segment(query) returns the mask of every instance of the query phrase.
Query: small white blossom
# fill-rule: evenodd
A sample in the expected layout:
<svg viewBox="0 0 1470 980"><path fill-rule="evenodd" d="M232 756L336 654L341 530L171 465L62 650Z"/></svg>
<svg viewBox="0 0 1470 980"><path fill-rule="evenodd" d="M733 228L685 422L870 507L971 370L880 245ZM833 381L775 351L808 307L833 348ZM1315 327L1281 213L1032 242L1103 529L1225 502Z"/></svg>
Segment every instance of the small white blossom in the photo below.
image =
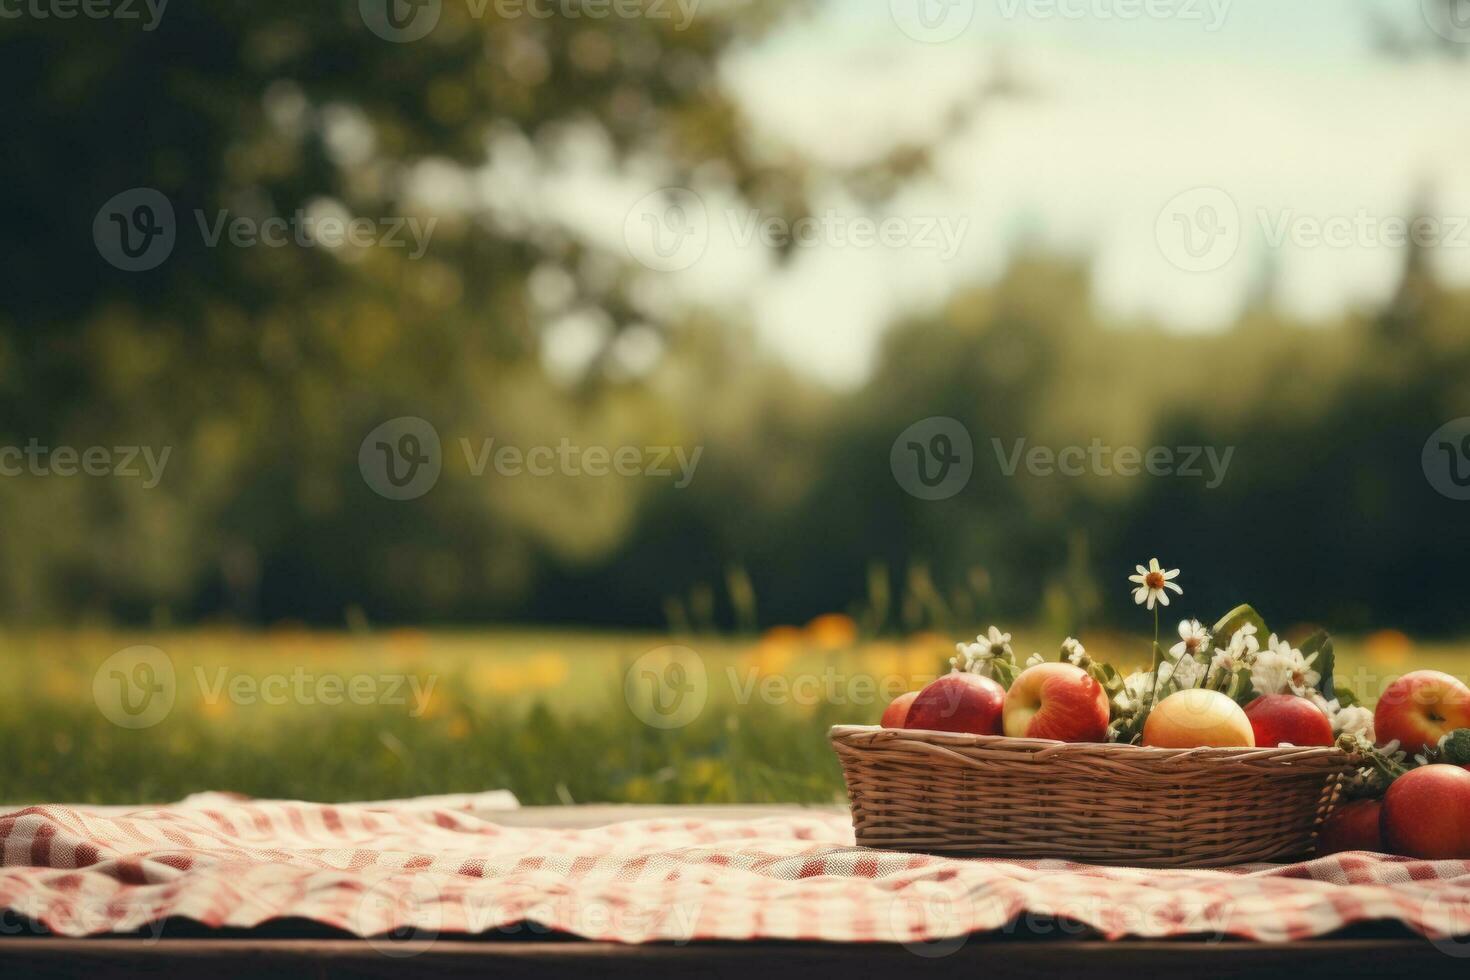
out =
<svg viewBox="0 0 1470 980"><path fill-rule="evenodd" d="M1204 628L1198 620L1182 620L1178 626L1178 633L1180 637L1180 642L1173 646L1168 653L1177 660L1187 654L1191 656L1204 652L1208 652L1211 638L1209 631Z"/></svg>
<svg viewBox="0 0 1470 980"><path fill-rule="evenodd" d="M1171 580L1179 575L1180 569L1163 570L1156 558L1152 558L1147 569L1141 565L1136 566L1136 574L1128 578L1137 586L1133 591L1135 603L1141 605L1146 604L1147 609L1153 610L1156 603L1167 606L1170 602L1166 589L1171 589L1178 594L1182 594L1182 588Z"/></svg>
<svg viewBox="0 0 1470 980"><path fill-rule="evenodd" d="M1354 705L1339 709L1332 716L1334 732L1360 735L1371 742L1375 740L1374 715L1372 711L1362 706Z"/></svg>
<svg viewBox="0 0 1470 980"><path fill-rule="evenodd" d="M1124 678L1124 689L1115 696L1115 702L1124 713L1134 713L1141 709L1143 702L1151 693L1154 679L1152 671L1137 671Z"/></svg>
<svg viewBox="0 0 1470 980"><path fill-rule="evenodd" d="M1029 656L1024 665L1028 667L1040 665L1046 662L1039 652L1035 652Z"/></svg>
<svg viewBox="0 0 1470 980"><path fill-rule="evenodd" d="M1200 679L1203 669L1201 664L1192 657L1181 657L1176 663L1163 662L1160 666L1160 679L1162 683L1174 682L1179 690L1195 687Z"/></svg>
<svg viewBox="0 0 1470 980"><path fill-rule="evenodd" d="M1316 689L1307 691L1305 697L1322 710L1330 720L1334 733L1342 734L1363 735L1371 745L1374 739L1373 711L1360 706L1342 707L1337 699L1328 700Z"/></svg>
<svg viewBox="0 0 1470 980"><path fill-rule="evenodd" d="M1233 675L1240 665L1238 658L1232 649L1223 649L1216 648L1210 664L1211 673L1221 672L1227 677Z"/></svg>
<svg viewBox="0 0 1470 980"><path fill-rule="evenodd" d="M957 656L949 661L954 670L975 673L985 676L992 676L993 668L992 662L997 659L1012 659L1013 653L1010 643L1012 634L1000 632L993 624L988 630L988 634L978 635L974 643L956 643Z"/></svg>
<svg viewBox="0 0 1470 980"><path fill-rule="evenodd" d="M1252 685L1258 694L1292 693L1301 696L1315 688L1321 675L1310 667L1316 656L1305 658L1301 652L1273 634L1268 639L1268 648L1258 652L1251 668Z"/></svg>
<svg viewBox="0 0 1470 980"><path fill-rule="evenodd" d="M1246 623L1239 627L1232 636L1228 648L1237 660L1242 662L1241 666L1248 666L1247 662L1259 651L1260 646L1256 628L1254 624Z"/></svg>
<svg viewBox="0 0 1470 980"><path fill-rule="evenodd" d="M1082 644L1074 638L1068 637L1062 642L1061 649L1067 661L1082 668L1088 658L1086 651Z"/></svg>

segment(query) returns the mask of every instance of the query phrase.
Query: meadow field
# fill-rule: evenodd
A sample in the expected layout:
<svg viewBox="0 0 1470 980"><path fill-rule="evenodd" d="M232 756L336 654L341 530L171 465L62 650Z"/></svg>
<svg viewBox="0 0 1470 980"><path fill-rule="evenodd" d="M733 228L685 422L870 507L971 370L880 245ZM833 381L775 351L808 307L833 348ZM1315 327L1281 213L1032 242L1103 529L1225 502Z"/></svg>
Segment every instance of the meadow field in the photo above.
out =
<svg viewBox="0 0 1470 980"><path fill-rule="evenodd" d="M68 801L110 803L171 800L208 788L264 797L340 801L509 788L523 803L831 801L842 797L840 773L824 736L832 723L875 723L889 697L945 671L955 638L926 633L902 639L860 638L846 616L828 616L802 628L779 628L751 637L538 631L343 631L202 629L138 633L85 629L7 633L0 637L0 738L7 749L0 771L0 802ZM1338 639L1338 678L1369 704L1393 677L1417 666L1470 673L1470 643L1416 643L1398 632ZM1122 666L1143 664L1148 642L1132 635L1083 635L1090 652ZM1014 631L1016 654L1055 651L1055 640L1035 629ZM662 684L689 697L650 711ZM145 705L144 690L152 684L160 696Z"/></svg>

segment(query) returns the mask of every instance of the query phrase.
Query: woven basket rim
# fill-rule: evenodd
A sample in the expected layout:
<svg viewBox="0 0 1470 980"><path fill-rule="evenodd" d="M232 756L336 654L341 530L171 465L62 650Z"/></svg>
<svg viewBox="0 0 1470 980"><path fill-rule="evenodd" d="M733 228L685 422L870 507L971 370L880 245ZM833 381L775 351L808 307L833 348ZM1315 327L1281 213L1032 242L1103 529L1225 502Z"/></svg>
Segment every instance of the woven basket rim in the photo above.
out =
<svg viewBox="0 0 1470 980"><path fill-rule="evenodd" d="M1027 751L1048 757L1059 755L1104 757L1126 755L1136 760L1155 759L1162 761L1248 759L1254 762L1330 762L1345 766L1352 762L1351 754L1336 746L1218 747L1203 747L1179 749L1106 742L1063 742L1054 740L947 732L919 729L893 729L867 725L834 725L829 731L829 739L835 745L855 742L890 744L909 741L932 746Z"/></svg>

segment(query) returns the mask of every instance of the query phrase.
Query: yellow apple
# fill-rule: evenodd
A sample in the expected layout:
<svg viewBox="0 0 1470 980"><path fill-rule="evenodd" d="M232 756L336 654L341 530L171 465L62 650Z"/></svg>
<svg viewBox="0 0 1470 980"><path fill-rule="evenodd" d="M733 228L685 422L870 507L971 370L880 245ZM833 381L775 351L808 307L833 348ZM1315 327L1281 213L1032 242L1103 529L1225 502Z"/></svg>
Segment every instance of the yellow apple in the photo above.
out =
<svg viewBox="0 0 1470 980"><path fill-rule="evenodd" d="M1170 748L1219 747L1252 747L1256 744L1250 720L1238 704L1223 693L1205 689L1187 689L1170 695L1155 705L1145 724L1143 745Z"/></svg>

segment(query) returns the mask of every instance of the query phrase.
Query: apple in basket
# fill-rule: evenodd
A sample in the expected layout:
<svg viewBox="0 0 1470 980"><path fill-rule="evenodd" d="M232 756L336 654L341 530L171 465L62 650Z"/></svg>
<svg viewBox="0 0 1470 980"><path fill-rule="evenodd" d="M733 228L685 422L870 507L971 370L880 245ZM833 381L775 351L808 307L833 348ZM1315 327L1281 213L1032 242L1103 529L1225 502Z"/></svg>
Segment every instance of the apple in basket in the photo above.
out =
<svg viewBox="0 0 1470 980"><path fill-rule="evenodd" d="M1256 743L1250 720L1240 706L1224 693L1204 688L1192 688L1179 691L1163 699L1153 708L1144 725L1143 744L1147 746L1170 748L1220 747L1254 747Z"/></svg>
<svg viewBox="0 0 1470 980"><path fill-rule="evenodd" d="M1037 664L1027 668L1017 676L1006 696L1003 714L1004 732L1009 737L1050 739L1069 742L1100 742L1106 740L1110 714L1107 691L1084 670L1069 663L1055 662Z"/></svg>
<svg viewBox="0 0 1470 980"><path fill-rule="evenodd" d="M1332 725L1326 714L1315 704L1305 698L1289 694L1271 694L1258 697L1245 706L1244 711L1251 725L1256 745L1262 747L1273 747L1285 744L1296 746L1331 746L1335 740Z"/></svg>
<svg viewBox="0 0 1470 980"><path fill-rule="evenodd" d="M993 679L969 672L953 672L935 680L921 690L910 705L903 727L907 729L928 730L987 735L1002 734L1002 713L1006 695L1005 689Z"/></svg>
<svg viewBox="0 0 1470 980"><path fill-rule="evenodd" d="M1374 727L1379 745L1398 740L1400 748L1411 756L1437 744L1441 738L1456 729L1470 727L1470 687L1451 675L1435 670L1418 670L1402 676L1388 686L1379 700L1374 713Z"/></svg>
<svg viewBox="0 0 1470 980"><path fill-rule="evenodd" d="M903 693L894 698L884 710L880 723L881 727L896 729L904 729L906 719L912 704L920 692L912 691Z"/></svg>
<svg viewBox="0 0 1470 980"><path fill-rule="evenodd" d="M1352 850L1364 850L1381 852L1385 850L1380 823L1382 801L1377 799L1359 799L1347 803L1335 809L1324 824L1318 839L1317 853L1323 855Z"/></svg>
<svg viewBox="0 0 1470 980"><path fill-rule="evenodd" d="M1394 780L1387 790L1382 803L1381 824L1386 849L1391 853L1426 859L1447 859L1470 858L1470 773L1458 766L1443 764L1429 764L1412 770Z"/></svg>

